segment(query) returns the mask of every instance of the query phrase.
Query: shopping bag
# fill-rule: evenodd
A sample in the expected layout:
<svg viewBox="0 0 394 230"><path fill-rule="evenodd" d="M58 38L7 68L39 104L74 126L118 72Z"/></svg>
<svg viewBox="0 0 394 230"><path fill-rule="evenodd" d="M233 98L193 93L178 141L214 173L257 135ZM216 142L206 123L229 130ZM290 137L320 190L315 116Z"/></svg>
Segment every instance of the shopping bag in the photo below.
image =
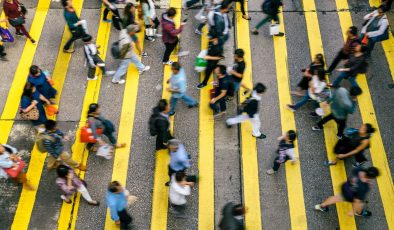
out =
<svg viewBox="0 0 394 230"><path fill-rule="evenodd" d="M361 43L364 45L368 45L369 40L367 35L365 35L362 40Z"/></svg>
<svg viewBox="0 0 394 230"><path fill-rule="evenodd" d="M280 33L280 28L279 24L271 24L270 27L270 35L276 35Z"/></svg>
<svg viewBox="0 0 394 230"><path fill-rule="evenodd" d="M45 111L46 109L46 114L49 116L55 116L53 115L58 114L58 105L54 104L50 104L52 105L46 105Z"/></svg>
<svg viewBox="0 0 394 230"><path fill-rule="evenodd" d="M20 158L15 162L16 164L16 166L14 167L3 169L7 174L8 176L12 178L16 178L26 165L26 163L22 160Z"/></svg>
<svg viewBox="0 0 394 230"><path fill-rule="evenodd" d="M111 159L113 156L113 151L112 147L107 144L103 144L105 145L100 146L97 151L96 155L99 156L100 156L106 159Z"/></svg>
<svg viewBox="0 0 394 230"><path fill-rule="evenodd" d="M82 127L80 131L80 142L85 143L95 143L97 142L94 137L91 128L87 125L83 127ZM96 131L98 135L101 135L103 130L99 128L98 127L97 131Z"/></svg>
<svg viewBox="0 0 394 230"><path fill-rule="evenodd" d="M7 28L4 28L0 27L0 34L2 42L13 42L14 40L14 38L10 32Z"/></svg>
<svg viewBox="0 0 394 230"><path fill-rule="evenodd" d="M205 60L205 56L207 55L207 50L202 50L196 58L195 65L195 69L197 72L201 72L205 70L207 65L207 60Z"/></svg>

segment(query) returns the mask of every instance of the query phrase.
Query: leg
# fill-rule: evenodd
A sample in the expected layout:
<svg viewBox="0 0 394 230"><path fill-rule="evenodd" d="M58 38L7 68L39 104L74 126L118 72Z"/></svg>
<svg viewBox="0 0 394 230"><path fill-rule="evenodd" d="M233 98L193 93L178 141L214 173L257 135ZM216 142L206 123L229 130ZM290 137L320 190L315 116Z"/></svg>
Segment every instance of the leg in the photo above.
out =
<svg viewBox="0 0 394 230"><path fill-rule="evenodd" d="M219 100L220 110L220 112L225 112L226 110L226 102L225 98L223 98Z"/></svg>
<svg viewBox="0 0 394 230"><path fill-rule="evenodd" d="M19 27L19 29L28 39L32 40L32 39L30 35L25 28L24 25L21 25L16 27Z"/></svg>
<svg viewBox="0 0 394 230"><path fill-rule="evenodd" d="M348 77L348 72L341 72L339 75L334 81L332 85L334 87L339 87L339 85L341 82L345 77Z"/></svg>
<svg viewBox="0 0 394 230"><path fill-rule="evenodd" d="M178 100L178 98L176 98L172 96L171 95L170 102L170 110L169 114L171 114L175 112L175 108Z"/></svg>
<svg viewBox="0 0 394 230"><path fill-rule="evenodd" d="M133 64L135 64L139 71L143 71L145 67L146 66L142 64L137 55L137 54L133 52L130 59Z"/></svg>
<svg viewBox="0 0 394 230"><path fill-rule="evenodd" d="M159 19L157 17L153 20L154 24L154 28L157 29L159 27L160 23Z"/></svg>
<svg viewBox="0 0 394 230"><path fill-rule="evenodd" d="M356 76L350 76L348 79L352 87L359 87L359 86L356 80Z"/></svg>
<svg viewBox="0 0 394 230"><path fill-rule="evenodd" d="M105 8L103 14L103 20L107 20L107 17L110 10L106 7Z"/></svg>
<svg viewBox="0 0 394 230"><path fill-rule="evenodd" d="M198 31L199 29L200 33L205 25L205 23L200 23L197 28Z"/></svg>
<svg viewBox="0 0 394 230"><path fill-rule="evenodd" d="M169 181L171 181L171 178L172 174L176 173L176 171L171 168L169 164L168 166L168 171Z"/></svg>
<svg viewBox="0 0 394 230"><path fill-rule="evenodd" d="M197 101L193 98L185 93L184 93L182 97L181 97L185 103L189 106L195 106L197 103Z"/></svg>
<svg viewBox="0 0 394 230"><path fill-rule="evenodd" d="M77 188L78 192L80 192L82 196L86 201L90 203L93 202L94 202L85 186L83 185L81 185L81 186Z"/></svg>
<svg viewBox="0 0 394 230"><path fill-rule="evenodd" d="M69 50L71 46L74 42L76 39L77 41L77 36L76 31L72 32L71 31L72 36L67 42L64 47L63 49L65 50Z"/></svg>
<svg viewBox="0 0 394 230"><path fill-rule="evenodd" d="M57 161L52 155L48 154L47 168L50 170L51 169L52 169L56 168L57 162L55 161Z"/></svg>
<svg viewBox="0 0 394 230"><path fill-rule="evenodd" d="M175 48L178 42L178 41L173 44L169 43L165 43L165 48L166 46L164 54L163 59L162 61L164 62L168 62L171 54Z"/></svg>
<svg viewBox="0 0 394 230"><path fill-rule="evenodd" d="M112 81L119 81L121 77L125 74L129 65L131 61L131 59L122 59L116 72L113 77Z"/></svg>
<svg viewBox="0 0 394 230"><path fill-rule="evenodd" d="M346 126L346 119L336 119L334 118L337 124L338 128L337 136L343 136L343 133Z"/></svg>
<svg viewBox="0 0 394 230"><path fill-rule="evenodd" d="M205 72L205 75L204 79L202 83L205 85L207 85L209 79L213 71L216 67L217 63L217 61L209 61L208 60L207 65Z"/></svg>
<svg viewBox="0 0 394 230"><path fill-rule="evenodd" d="M310 98L308 92L306 92L304 96L303 96L301 100L294 105L295 109L298 109L299 108L308 102Z"/></svg>
<svg viewBox="0 0 394 230"><path fill-rule="evenodd" d="M258 29L266 23L272 20L273 17L271 15L267 15L266 17L257 24L255 28L256 30Z"/></svg>
<svg viewBox="0 0 394 230"><path fill-rule="evenodd" d="M95 77L96 67L89 67L88 74L88 78L93 79Z"/></svg>
<svg viewBox="0 0 394 230"><path fill-rule="evenodd" d="M78 162L74 161L71 157L71 155L66 152L62 152L60 155L61 160L65 162L65 163L71 167L76 168L77 168L81 165Z"/></svg>
<svg viewBox="0 0 394 230"><path fill-rule="evenodd" d="M342 60L347 58L347 55L346 55L341 51L340 50L329 67L327 71L328 72L330 72L331 73L339 63Z"/></svg>
<svg viewBox="0 0 394 230"><path fill-rule="evenodd" d="M329 121L335 118L334 117L331 112L330 114L325 117L318 122L317 125L319 128L323 129L323 125Z"/></svg>
<svg viewBox="0 0 394 230"><path fill-rule="evenodd" d="M261 134L260 130L261 124L259 117L259 114L255 114L253 118L249 118L251 122L252 126L253 133L252 135L256 137L259 137Z"/></svg>
<svg viewBox="0 0 394 230"><path fill-rule="evenodd" d="M278 171L278 170L280 166L282 164L278 162L279 158L279 156L277 156L274 161L273 164L273 168L272 168L275 172Z"/></svg>
<svg viewBox="0 0 394 230"><path fill-rule="evenodd" d="M245 8L244 4L245 6L244 0L238 0L236 1L240 3L240 7L241 9L242 15L246 15Z"/></svg>
<svg viewBox="0 0 394 230"><path fill-rule="evenodd" d="M239 115L235 117L227 119L226 122L227 125L236 125L234 124L242 123L244 121L248 119L248 115L246 114L242 114L240 115Z"/></svg>
<svg viewBox="0 0 394 230"><path fill-rule="evenodd" d="M360 152L354 155L355 157L355 159L357 163L361 163L367 161L366 157L364 156L363 151Z"/></svg>
<svg viewBox="0 0 394 230"><path fill-rule="evenodd" d="M220 112L219 108L217 104L219 103L217 102L213 104L210 103L209 105L210 107L214 112L214 114L215 114Z"/></svg>
<svg viewBox="0 0 394 230"><path fill-rule="evenodd" d="M319 205L324 208L334 204L338 202L340 202L344 201L342 195L334 195L336 196L331 196L327 198L324 202Z"/></svg>

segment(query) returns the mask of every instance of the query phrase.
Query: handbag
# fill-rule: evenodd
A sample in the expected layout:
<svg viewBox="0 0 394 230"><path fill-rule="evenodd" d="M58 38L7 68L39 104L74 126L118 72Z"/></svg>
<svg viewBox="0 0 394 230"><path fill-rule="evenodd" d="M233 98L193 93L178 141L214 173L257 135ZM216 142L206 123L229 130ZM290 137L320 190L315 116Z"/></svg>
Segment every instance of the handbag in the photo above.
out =
<svg viewBox="0 0 394 230"><path fill-rule="evenodd" d="M205 70L207 66L207 60L205 60L205 56L207 55L207 50L202 50L196 58L195 63L195 70L198 72L206 71Z"/></svg>
<svg viewBox="0 0 394 230"><path fill-rule="evenodd" d="M271 24L270 27L270 35L276 35L280 33L280 25L275 23L276 24Z"/></svg>
<svg viewBox="0 0 394 230"><path fill-rule="evenodd" d="M362 44L364 45L368 45L368 40L369 42L368 37L366 34L361 41Z"/></svg>
<svg viewBox="0 0 394 230"><path fill-rule="evenodd" d="M25 113L22 110L20 113L20 117L24 120L38 120L39 118L39 109L38 111L37 107L35 107L29 111Z"/></svg>
<svg viewBox="0 0 394 230"><path fill-rule="evenodd" d="M146 36L151 37L156 35L156 32L157 30L153 28L146 28L145 30Z"/></svg>
<svg viewBox="0 0 394 230"><path fill-rule="evenodd" d="M49 116L55 116L53 115L58 114L58 105L54 104L50 104L52 105L47 105L45 109L46 109L46 114Z"/></svg>
<svg viewBox="0 0 394 230"><path fill-rule="evenodd" d="M88 124L81 128L80 133L80 142L85 143L95 143L97 142L93 135L93 133L91 129ZM98 135L101 135L103 130L100 128L99 127L96 131Z"/></svg>
<svg viewBox="0 0 394 230"><path fill-rule="evenodd" d="M15 161L16 165L17 166L9 168L5 168L3 169L7 174L8 176L12 178L16 178L26 165L26 163L22 160L19 158L16 162Z"/></svg>
<svg viewBox="0 0 394 230"><path fill-rule="evenodd" d="M10 32L7 28L0 27L0 34L2 42L13 42L14 40L14 38Z"/></svg>

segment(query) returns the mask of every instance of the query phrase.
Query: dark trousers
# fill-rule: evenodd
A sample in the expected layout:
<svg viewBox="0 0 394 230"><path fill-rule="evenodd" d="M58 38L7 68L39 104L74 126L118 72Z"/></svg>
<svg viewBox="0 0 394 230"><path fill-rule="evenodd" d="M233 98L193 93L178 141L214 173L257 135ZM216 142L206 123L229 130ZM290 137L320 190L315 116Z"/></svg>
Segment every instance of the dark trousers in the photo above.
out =
<svg viewBox="0 0 394 230"><path fill-rule="evenodd" d="M237 0L235 1L240 3L240 7L241 9L242 15L246 15L245 9L245 5L244 0Z"/></svg>
<svg viewBox="0 0 394 230"><path fill-rule="evenodd" d="M346 126L346 119L339 119L335 118L333 114L331 113L325 117L318 122L317 125L319 128L323 128L323 125L329 121L333 119L334 119L337 124L337 134L338 136L342 136L345 128Z"/></svg>
<svg viewBox="0 0 394 230"><path fill-rule="evenodd" d="M346 137L343 137L342 139L338 141L334 148L334 153L337 154L345 154L355 149L348 143L350 143L350 139ZM364 155L364 150L361 150L360 152L354 155L356 162L361 163L368 160L366 158Z"/></svg>
<svg viewBox="0 0 394 230"><path fill-rule="evenodd" d="M224 96L223 98L219 99L216 103L212 104L210 104L210 108L213 110L215 114L217 113L226 111L226 101Z"/></svg>
<svg viewBox="0 0 394 230"><path fill-rule="evenodd" d="M179 172L185 172L186 169L181 170L177 171L172 169L169 164L168 167L168 175L170 179L171 182L171 178L172 174ZM194 175L189 175L186 177L186 181L189 182L194 182L194 184L197 180L197 177Z"/></svg>
<svg viewBox="0 0 394 230"><path fill-rule="evenodd" d="M72 35L72 37L68 40L63 49L65 50L69 50L71 46L74 42L75 41L82 38L85 34L85 33L82 27L81 26L79 27L74 30L70 31Z"/></svg>
<svg viewBox="0 0 394 230"><path fill-rule="evenodd" d="M156 150L167 149L167 146L163 143L164 141L162 137L164 135L157 135L156 140ZM174 138L171 135L170 131L166 131L169 132L165 135L168 135L169 138L167 139L170 140Z"/></svg>
<svg viewBox="0 0 394 230"><path fill-rule="evenodd" d="M273 169L274 171L278 171L279 168L281 164L285 163L286 161L290 159L287 155L286 155L284 159L284 162L280 163L278 162L279 158L279 156L276 157L273 163Z"/></svg>
<svg viewBox="0 0 394 230"><path fill-rule="evenodd" d="M118 214L120 222L120 228L123 229L127 229L131 226L129 226L132 222L133 219L132 218L129 213L128 213L126 209L123 210L118 212Z"/></svg>
<svg viewBox="0 0 394 230"><path fill-rule="evenodd" d="M107 17L110 11L114 14L112 15L115 15L119 17L120 19L120 15L118 9L116 8L113 10L107 7L104 9L103 16L103 20L107 20Z"/></svg>
<svg viewBox="0 0 394 230"><path fill-rule="evenodd" d="M194 5L200 1L201 0L190 0L186 2L186 7L188 8ZM202 0L202 4L204 4L204 2L206 1Z"/></svg>
<svg viewBox="0 0 394 230"><path fill-rule="evenodd" d="M208 60L207 62L207 66L205 71L205 75L204 79L202 83L206 85L207 85L209 79L212 73L216 67L218 62L219 61L213 60Z"/></svg>
<svg viewBox="0 0 394 230"><path fill-rule="evenodd" d="M332 72L334 70L341 60L344 60L349 58L349 55L345 54L342 50L340 51L339 51L331 64L328 69L327 72Z"/></svg>
<svg viewBox="0 0 394 230"><path fill-rule="evenodd" d="M88 78L94 78L96 69L96 67L93 67L89 66L88 74ZM93 58L94 64L98 65L99 64L104 64L104 62L98 55L94 55ZM98 67L102 70L102 74L104 75L106 74L106 70L105 66L100 66Z"/></svg>
<svg viewBox="0 0 394 230"><path fill-rule="evenodd" d="M278 15L270 15L266 14L268 15L258 23L255 28L258 29L266 23L272 20L274 20L274 21L279 23L279 19Z"/></svg>
<svg viewBox="0 0 394 230"><path fill-rule="evenodd" d="M165 43L165 50L164 54L163 59L162 61L164 62L168 62L171 54L177 45L178 43L178 38L175 43Z"/></svg>
<svg viewBox="0 0 394 230"><path fill-rule="evenodd" d="M32 39L30 35L27 31L23 24L22 25L14 26L16 30L17 33L21 33L25 35L27 38Z"/></svg>

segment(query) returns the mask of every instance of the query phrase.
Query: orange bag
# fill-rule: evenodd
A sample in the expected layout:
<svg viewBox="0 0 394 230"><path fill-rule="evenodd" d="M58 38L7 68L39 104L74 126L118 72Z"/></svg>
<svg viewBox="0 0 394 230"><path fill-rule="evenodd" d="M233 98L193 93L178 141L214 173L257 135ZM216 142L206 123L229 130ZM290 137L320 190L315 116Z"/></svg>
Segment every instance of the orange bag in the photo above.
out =
<svg viewBox="0 0 394 230"><path fill-rule="evenodd" d="M81 128L80 133L80 142L85 143L95 143L97 142L93 135L92 131L88 124ZM101 135L103 130L100 128L98 128L96 132L97 132L98 135Z"/></svg>
<svg viewBox="0 0 394 230"><path fill-rule="evenodd" d="M362 40L361 43L364 45L368 45L368 41L369 43L368 38L368 37L369 36L365 35Z"/></svg>
<svg viewBox="0 0 394 230"><path fill-rule="evenodd" d="M54 87L55 83L53 79L49 79L48 82L52 87L53 85Z"/></svg>
<svg viewBox="0 0 394 230"><path fill-rule="evenodd" d="M46 105L46 112L48 116L52 116L56 114L58 114L58 105L52 104L50 105Z"/></svg>

